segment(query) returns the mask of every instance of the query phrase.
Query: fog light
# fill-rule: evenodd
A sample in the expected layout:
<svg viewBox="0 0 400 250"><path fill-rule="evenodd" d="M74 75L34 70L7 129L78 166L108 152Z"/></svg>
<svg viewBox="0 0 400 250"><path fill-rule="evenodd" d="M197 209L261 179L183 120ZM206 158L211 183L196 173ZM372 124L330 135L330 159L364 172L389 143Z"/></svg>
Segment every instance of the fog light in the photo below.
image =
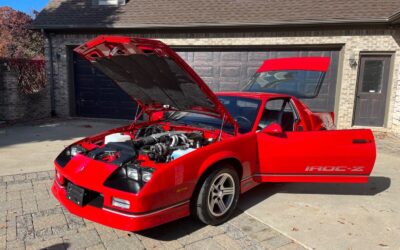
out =
<svg viewBox="0 0 400 250"><path fill-rule="evenodd" d="M130 207L130 202L127 200L125 200L113 197L112 200L112 205L116 207L119 207L125 209L129 209Z"/></svg>

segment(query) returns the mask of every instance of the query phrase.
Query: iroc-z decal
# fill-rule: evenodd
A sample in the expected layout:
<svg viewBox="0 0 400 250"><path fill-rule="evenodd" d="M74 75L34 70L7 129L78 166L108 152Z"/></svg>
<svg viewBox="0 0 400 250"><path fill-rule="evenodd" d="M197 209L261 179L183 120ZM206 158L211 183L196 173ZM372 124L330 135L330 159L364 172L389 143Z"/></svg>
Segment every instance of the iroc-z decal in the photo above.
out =
<svg viewBox="0 0 400 250"><path fill-rule="evenodd" d="M364 166L350 166L352 167L344 166L307 166L305 169L306 172L362 172L366 169L365 168Z"/></svg>

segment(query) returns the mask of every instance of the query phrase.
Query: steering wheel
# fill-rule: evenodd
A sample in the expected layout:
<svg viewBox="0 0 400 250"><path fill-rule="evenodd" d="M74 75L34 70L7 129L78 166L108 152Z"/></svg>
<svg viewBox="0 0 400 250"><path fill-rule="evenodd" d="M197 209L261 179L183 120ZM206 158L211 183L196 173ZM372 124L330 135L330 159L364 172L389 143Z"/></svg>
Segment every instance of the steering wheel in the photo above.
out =
<svg viewBox="0 0 400 250"><path fill-rule="evenodd" d="M244 124L241 122L240 121L240 120L242 121L247 125L249 125L245 127L251 127L252 124L250 120L247 118L243 116L238 116L234 117L235 121L238 121L236 122Z"/></svg>

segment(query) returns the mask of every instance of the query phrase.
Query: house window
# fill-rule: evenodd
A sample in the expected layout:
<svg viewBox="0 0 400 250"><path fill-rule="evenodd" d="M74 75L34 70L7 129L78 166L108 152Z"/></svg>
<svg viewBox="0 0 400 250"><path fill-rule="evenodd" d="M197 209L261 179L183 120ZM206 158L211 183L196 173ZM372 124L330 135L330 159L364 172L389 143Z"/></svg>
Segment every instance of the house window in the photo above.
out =
<svg viewBox="0 0 400 250"><path fill-rule="evenodd" d="M126 1L127 0L97 0L98 5L117 6L120 5L125 5Z"/></svg>
<svg viewBox="0 0 400 250"><path fill-rule="evenodd" d="M364 63L362 88L362 92L365 93L381 93L382 85L383 80L384 82L384 60L380 59L376 59L366 60Z"/></svg>

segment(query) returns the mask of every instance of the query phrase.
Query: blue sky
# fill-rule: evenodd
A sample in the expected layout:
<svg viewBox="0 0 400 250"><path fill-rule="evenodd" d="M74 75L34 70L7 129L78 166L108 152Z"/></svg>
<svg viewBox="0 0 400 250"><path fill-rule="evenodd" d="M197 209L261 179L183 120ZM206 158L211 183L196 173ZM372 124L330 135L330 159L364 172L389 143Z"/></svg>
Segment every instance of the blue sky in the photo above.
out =
<svg viewBox="0 0 400 250"><path fill-rule="evenodd" d="M5 6L9 6L17 10L22 11L28 14L32 14L32 11L35 10L39 11L43 9L47 4L50 0L0 0L0 7Z"/></svg>

